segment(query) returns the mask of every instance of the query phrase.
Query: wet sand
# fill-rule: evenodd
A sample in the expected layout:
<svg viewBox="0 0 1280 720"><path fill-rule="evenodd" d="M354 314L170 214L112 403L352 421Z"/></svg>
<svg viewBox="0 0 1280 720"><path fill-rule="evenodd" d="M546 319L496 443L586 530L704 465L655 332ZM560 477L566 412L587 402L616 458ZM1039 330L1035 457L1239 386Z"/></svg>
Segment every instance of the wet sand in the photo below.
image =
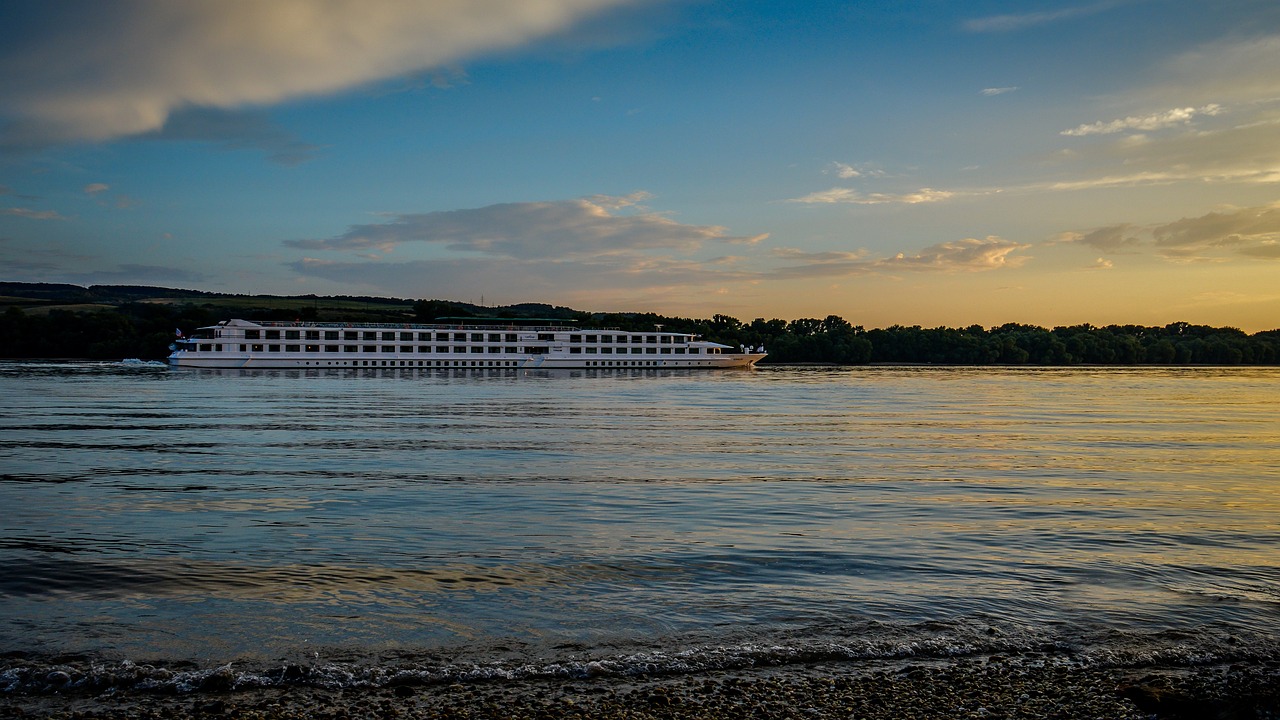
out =
<svg viewBox="0 0 1280 720"><path fill-rule="evenodd" d="M267 720L365 718L691 719L746 718L795 720L961 718L1066 718L1247 720L1280 717L1280 662L1195 667L1083 668L1062 662L1031 663L1024 657L1015 662L994 658L876 666L861 664L826 664L642 679L603 678L574 681L489 682L354 689L331 689L297 686L240 691L230 690L161 695L138 692L59 696L0 696L0 718L133 719L238 718Z"/></svg>

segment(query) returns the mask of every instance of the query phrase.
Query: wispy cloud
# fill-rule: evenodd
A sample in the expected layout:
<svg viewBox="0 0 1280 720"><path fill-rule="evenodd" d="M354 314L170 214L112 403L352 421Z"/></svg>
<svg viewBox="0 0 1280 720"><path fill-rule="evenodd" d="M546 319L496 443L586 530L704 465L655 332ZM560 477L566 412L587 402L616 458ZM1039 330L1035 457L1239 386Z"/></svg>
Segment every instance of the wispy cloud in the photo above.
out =
<svg viewBox="0 0 1280 720"><path fill-rule="evenodd" d="M1133 116L1125 118L1080 125L1074 128L1062 131L1060 134L1068 136L1082 136L1102 134L1110 134L1132 130L1143 131L1152 131L1174 126L1186 125L1199 115L1216 116L1224 110L1219 104L1209 104L1198 108L1193 107L1177 108L1144 116Z"/></svg>
<svg viewBox="0 0 1280 720"><path fill-rule="evenodd" d="M980 91L980 94L984 96L996 96L1018 91L1020 88L1016 86L1012 86L1008 87L993 87L985 88Z"/></svg>
<svg viewBox="0 0 1280 720"><path fill-rule="evenodd" d="M52 210L36 210L28 208L0 208L0 216L8 216L24 218L34 220L66 220L66 217Z"/></svg>
<svg viewBox="0 0 1280 720"><path fill-rule="evenodd" d="M753 244L767 235L733 236L725 227L686 225L645 209L626 215L619 210L635 208L648 194L641 193L625 197L601 196L572 200L499 204L473 209L392 215L387 222L354 226L340 236L326 239L302 239L285 241L287 247L314 250L378 250L386 252L406 243L431 243L459 253L472 253L522 259L548 258L577 259L660 249L665 250L693 251L708 242Z"/></svg>
<svg viewBox="0 0 1280 720"><path fill-rule="evenodd" d="M208 280L207 276L189 269L143 264L121 264L112 270L100 270L84 273L66 274L63 281L86 286L97 284L140 284L163 283L196 283Z"/></svg>
<svg viewBox="0 0 1280 720"><path fill-rule="evenodd" d="M583 19L625 0L474 0L470 2L412 3L395 0L274 0L270 2L171 2L167 0L138 0L128 3L81 3L73 11L49 6L50 17L23 29L24 33L0 46L0 111L10 122L4 141L11 146L75 140L100 140L160 130L174 111L183 108L236 108L335 92L380 80L451 65L484 52L514 48L567 29Z"/></svg>
<svg viewBox="0 0 1280 720"><path fill-rule="evenodd" d="M808 252L797 249L786 249L775 254L788 263L800 262L775 269L770 275L783 278L804 278L850 276L907 272L932 272L941 273L976 272L1016 267L1027 261L1026 256L1012 256L1016 252L1028 249L1030 245L992 236L983 239L969 238L937 244L913 253L902 253L886 258L869 258L865 252Z"/></svg>
<svg viewBox="0 0 1280 720"><path fill-rule="evenodd" d="M861 205L933 203L951 199L958 194L952 191L938 190L931 188L922 188L916 191L898 194L884 193L874 193L866 194L850 188L833 188L788 200L788 202L807 204L856 204Z"/></svg>
<svg viewBox="0 0 1280 720"><path fill-rule="evenodd" d="M87 195L94 196L105 191L109 190L110 186L104 183L92 183L85 186L83 190Z"/></svg>
<svg viewBox="0 0 1280 720"><path fill-rule="evenodd" d="M1088 5L1065 8L1059 10L1004 14L969 20L962 25L966 31L978 33L1001 32L1011 32L1092 15L1108 10L1120 3L1113 0Z"/></svg>

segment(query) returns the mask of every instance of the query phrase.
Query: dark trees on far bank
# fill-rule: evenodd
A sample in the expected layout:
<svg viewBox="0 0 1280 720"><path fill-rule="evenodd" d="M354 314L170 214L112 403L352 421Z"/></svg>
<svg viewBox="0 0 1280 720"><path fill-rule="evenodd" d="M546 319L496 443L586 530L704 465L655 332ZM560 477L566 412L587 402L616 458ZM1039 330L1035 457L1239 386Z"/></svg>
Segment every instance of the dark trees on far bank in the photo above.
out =
<svg viewBox="0 0 1280 720"><path fill-rule="evenodd" d="M690 332L733 346L765 347L769 363L829 363L833 364L908 363L964 365L1191 364L1226 365L1280 365L1280 330L1247 334L1239 330L1178 322L1159 327L1116 325L1098 327L1087 324L1049 329L1012 323L990 328L975 325L963 328L896 326L866 330L835 315L789 321L758 318L747 323L723 314L707 319L667 317L649 313L591 314L543 305L495 309L486 314L513 317L524 315L568 321L583 327L602 326L637 331L653 330L657 324L669 331ZM412 315L377 317L316 306L301 310L255 306L251 297L242 306L128 302L115 307L89 310L53 309L35 313L12 304L0 314L0 358L127 358L164 358L177 328L186 332L232 317L334 321L430 322L437 317L467 315L465 304L440 301L420 301L412 306Z"/></svg>

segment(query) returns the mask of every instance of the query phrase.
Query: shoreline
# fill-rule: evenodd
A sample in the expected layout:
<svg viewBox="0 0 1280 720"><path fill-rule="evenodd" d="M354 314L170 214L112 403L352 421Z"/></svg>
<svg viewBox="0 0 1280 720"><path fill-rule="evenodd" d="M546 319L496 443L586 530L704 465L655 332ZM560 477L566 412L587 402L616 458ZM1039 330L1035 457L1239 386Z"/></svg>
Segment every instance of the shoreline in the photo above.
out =
<svg viewBox="0 0 1280 720"><path fill-rule="evenodd" d="M1236 720L1273 717L1280 712L1280 662L1268 661L1199 666L1087 667L1046 659L1042 664L995 657L899 663L823 663L654 677L497 681L427 685L411 684L337 689L292 685L236 691L211 689L179 694L107 691L100 694L0 696L0 718L39 718L88 720L234 718L265 720L385 718L479 718L703 719L736 718L825 720L839 718L874 720L940 718L1111 718L1115 720L1212 717Z"/></svg>

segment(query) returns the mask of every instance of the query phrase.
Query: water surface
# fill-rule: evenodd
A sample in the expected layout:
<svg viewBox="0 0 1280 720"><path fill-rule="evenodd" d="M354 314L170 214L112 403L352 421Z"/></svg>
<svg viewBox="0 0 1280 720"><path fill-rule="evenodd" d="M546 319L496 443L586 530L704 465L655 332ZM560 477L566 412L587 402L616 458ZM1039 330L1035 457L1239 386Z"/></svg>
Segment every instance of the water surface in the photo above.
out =
<svg viewBox="0 0 1280 720"><path fill-rule="evenodd" d="M0 652L17 659L0 676L0 690L26 682L22 664L71 655L107 662L262 667L317 658L352 667L466 668L469 673L679 671L804 659L1065 651L1083 662L1159 656L1222 658L1267 656L1280 639L1280 370L1265 368L760 368L754 371L193 371L108 364L9 363L0 374Z"/></svg>

